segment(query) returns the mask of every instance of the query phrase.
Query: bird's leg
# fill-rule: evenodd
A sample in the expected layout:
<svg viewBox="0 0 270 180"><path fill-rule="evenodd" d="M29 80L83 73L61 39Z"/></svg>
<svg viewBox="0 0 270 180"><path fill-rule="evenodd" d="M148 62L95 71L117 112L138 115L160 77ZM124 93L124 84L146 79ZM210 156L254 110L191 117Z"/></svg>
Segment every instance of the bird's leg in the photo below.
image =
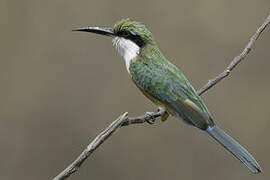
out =
<svg viewBox="0 0 270 180"><path fill-rule="evenodd" d="M146 122L149 124L154 124L156 119L155 117L156 113L157 112L146 112L146 114L148 117L146 118ZM161 115L161 120L163 121L168 120L166 119L170 116L169 115L164 107L159 107L158 110L159 113L160 111Z"/></svg>

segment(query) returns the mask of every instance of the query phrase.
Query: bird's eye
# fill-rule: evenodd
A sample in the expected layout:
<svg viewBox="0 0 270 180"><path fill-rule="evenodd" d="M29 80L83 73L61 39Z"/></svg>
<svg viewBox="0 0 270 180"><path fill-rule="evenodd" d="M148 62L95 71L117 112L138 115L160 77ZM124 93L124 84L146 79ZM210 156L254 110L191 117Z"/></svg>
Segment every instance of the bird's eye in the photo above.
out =
<svg viewBox="0 0 270 180"><path fill-rule="evenodd" d="M129 35L129 32L125 31L122 31L121 34L121 36L126 37L130 36Z"/></svg>

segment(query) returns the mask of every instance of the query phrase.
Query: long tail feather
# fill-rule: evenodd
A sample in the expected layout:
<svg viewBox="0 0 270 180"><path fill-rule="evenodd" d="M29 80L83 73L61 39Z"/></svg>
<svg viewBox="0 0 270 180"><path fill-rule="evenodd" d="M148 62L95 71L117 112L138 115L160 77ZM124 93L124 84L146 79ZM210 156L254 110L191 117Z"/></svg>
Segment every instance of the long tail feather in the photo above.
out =
<svg viewBox="0 0 270 180"><path fill-rule="evenodd" d="M224 147L229 151L237 158L243 163L246 165L249 170L253 173L260 173L262 170L260 166L250 153L243 147L230 136L217 126L210 127L210 125L206 130L208 134L221 144Z"/></svg>

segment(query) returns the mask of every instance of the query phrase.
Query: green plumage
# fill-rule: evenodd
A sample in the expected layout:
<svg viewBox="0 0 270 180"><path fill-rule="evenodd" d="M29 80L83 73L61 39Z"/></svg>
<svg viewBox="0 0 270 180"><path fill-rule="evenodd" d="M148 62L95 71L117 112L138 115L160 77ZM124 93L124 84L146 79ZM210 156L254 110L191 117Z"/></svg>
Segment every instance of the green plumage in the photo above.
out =
<svg viewBox="0 0 270 180"><path fill-rule="evenodd" d="M115 33L122 31L132 31L139 35L145 42L146 43L152 43L153 41L152 35L150 31L146 28L144 24L141 23L136 21L132 21L127 18L128 19L123 19L115 24L113 29Z"/></svg>
<svg viewBox="0 0 270 180"><path fill-rule="evenodd" d="M210 122L212 122L210 114L203 102L194 89L185 77L177 67L172 64L163 56L155 45L148 45L143 48L140 54L131 62L130 69L130 73L135 84L145 93L150 97L154 98L154 102L159 102L165 106L173 116L174 115L182 117L184 121L197 127L201 129L206 129ZM186 100L189 100L195 104L201 112L194 111L190 109L192 108L186 102Z"/></svg>
<svg viewBox="0 0 270 180"><path fill-rule="evenodd" d="M186 122L199 128L205 130L209 125L212 126L214 125L209 112L199 96L180 70L166 59L159 50L154 40L150 31L141 23L127 19L124 19L114 25L114 33L125 31L132 32L140 37L145 43L140 49L140 53L131 61L129 69L131 75L134 82L143 93L155 103L166 108L170 114L180 117Z"/></svg>

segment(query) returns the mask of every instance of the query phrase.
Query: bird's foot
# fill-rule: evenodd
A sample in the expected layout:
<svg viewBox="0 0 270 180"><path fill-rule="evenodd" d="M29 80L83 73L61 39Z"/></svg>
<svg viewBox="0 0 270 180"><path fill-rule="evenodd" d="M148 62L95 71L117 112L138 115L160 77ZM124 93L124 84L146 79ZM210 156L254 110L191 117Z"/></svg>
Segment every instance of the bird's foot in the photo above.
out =
<svg viewBox="0 0 270 180"><path fill-rule="evenodd" d="M153 117L153 114L155 113L151 112L146 112L146 115L149 117L146 118L146 122L149 124L154 124L156 119Z"/></svg>
<svg viewBox="0 0 270 180"><path fill-rule="evenodd" d="M165 108L161 107L159 107L158 110L158 112L163 112L165 113L161 115L161 120L162 122L166 121L169 116L169 114L166 110Z"/></svg>

